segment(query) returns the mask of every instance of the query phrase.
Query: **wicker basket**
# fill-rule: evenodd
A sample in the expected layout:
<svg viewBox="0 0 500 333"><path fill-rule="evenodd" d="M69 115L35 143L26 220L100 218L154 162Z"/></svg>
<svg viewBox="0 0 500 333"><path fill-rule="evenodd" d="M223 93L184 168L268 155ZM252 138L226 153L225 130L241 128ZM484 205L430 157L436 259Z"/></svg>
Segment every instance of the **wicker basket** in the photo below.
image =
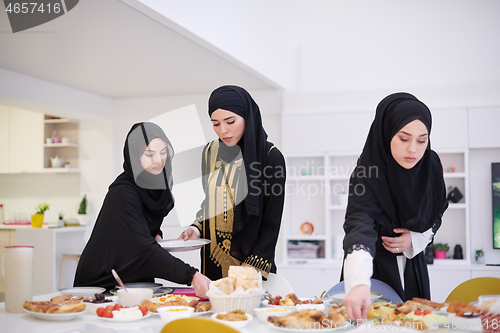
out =
<svg viewBox="0 0 500 333"><path fill-rule="evenodd" d="M207 293L207 296L211 302L212 308L213 313L224 312L239 310L243 310L247 313L254 313L254 309L259 307L262 299L263 293L244 295L232 296L234 295L215 295Z"/></svg>
<svg viewBox="0 0 500 333"><path fill-rule="evenodd" d="M482 328L483 326L483 332L486 333L496 333L500 332L500 314L496 314L490 313L482 312L480 313Z"/></svg>

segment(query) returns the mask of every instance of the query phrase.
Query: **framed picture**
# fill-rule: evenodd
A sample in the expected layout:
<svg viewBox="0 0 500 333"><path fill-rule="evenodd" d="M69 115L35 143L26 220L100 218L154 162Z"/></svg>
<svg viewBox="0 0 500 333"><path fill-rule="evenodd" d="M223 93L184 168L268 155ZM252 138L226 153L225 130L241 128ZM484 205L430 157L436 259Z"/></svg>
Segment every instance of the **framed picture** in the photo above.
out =
<svg viewBox="0 0 500 333"><path fill-rule="evenodd" d="M493 209L492 213L493 219L493 249L500 249L500 163L492 163L492 209Z"/></svg>

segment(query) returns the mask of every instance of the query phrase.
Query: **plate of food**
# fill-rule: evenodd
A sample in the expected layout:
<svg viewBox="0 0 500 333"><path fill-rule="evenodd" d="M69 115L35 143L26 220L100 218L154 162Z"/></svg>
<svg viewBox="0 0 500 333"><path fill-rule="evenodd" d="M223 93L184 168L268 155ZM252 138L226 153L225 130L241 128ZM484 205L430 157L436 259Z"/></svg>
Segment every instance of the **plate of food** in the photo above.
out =
<svg viewBox="0 0 500 333"><path fill-rule="evenodd" d="M96 312L97 316L102 318L107 321L116 322L131 322L141 320L151 316L151 312L150 314L145 306L122 307L120 304L115 304L114 306L110 306L105 308L99 308Z"/></svg>
<svg viewBox="0 0 500 333"><path fill-rule="evenodd" d="M279 295L275 296L271 296L269 300L264 300L260 303L264 306L278 306L286 308L293 310L297 309L296 305L303 304L318 305L323 304L323 300L319 298L298 297L293 293L286 295L283 299L283 297Z"/></svg>
<svg viewBox="0 0 500 333"><path fill-rule="evenodd" d="M107 321L121 323L132 322L141 320L146 318L151 317L151 313L147 313L147 314L141 317L132 317L128 318L124 317L114 318L104 318L106 317L102 318Z"/></svg>
<svg viewBox="0 0 500 333"><path fill-rule="evenodd" d="M50 321L67 321L75 319L77 316L85 312L85 310L83 310L75 312L61 313L46 313L42 312L30 311L26 309L24 309L25 312L30 314L34 316L36 318L41 320Z"/></svg>
<svg viewBox="0 0 500 333"><path fill-rule="evenodd" d="M237 329L243 328L245 326L251 321L253 320L253 316L249 314L242 310L234 310L236 311L224 312L216 313L212 314L211 318L216 321L221 322L227 325Z"/></svg>
<svg viewBox="0 0 500 333"><path fill-rule="evenodd" d="M35 301L33 302L25 301L23 305L24 310L38 319L52 321L65 321L74 319L79 314L85 312L86 305L82 301L86 298L83 296L74 297L66 294L51 298L49 301Z"/></svg>
<svg viewBox="0 0 500 333"><path fill-rule="evenodd" d="M158 241L161 247L171 252L176 252L196 250L199 249L205 245L209 244L211 241L207 239L203 239L197 238L199 239L189 239L185 241L182 239L176 239L164 240Z"/></svg>
<svg viewBox="0 0 500 333"><path fill-rule="evenodd" d="M328 315L320 311L309 309L303 310L299 312L295 311L289 313L283 316L271 316L267 318L269 327L279 330L291 332L327 332L347 328L352 324L346 319L340 307L333 306L328 309Z"/></svg>

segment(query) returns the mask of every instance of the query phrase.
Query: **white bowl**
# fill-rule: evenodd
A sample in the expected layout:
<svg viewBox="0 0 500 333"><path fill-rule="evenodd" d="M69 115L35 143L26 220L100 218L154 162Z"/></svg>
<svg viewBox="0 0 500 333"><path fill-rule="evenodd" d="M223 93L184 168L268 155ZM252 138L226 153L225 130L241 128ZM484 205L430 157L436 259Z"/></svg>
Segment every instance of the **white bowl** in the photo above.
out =
<svg viewBox="0 0 500 333"><path fill-rule="evenodd" d="M207 292L207 296L211 303L212 307L212 311L216 313L221 312L228 312L236 310L242 310L247 313L251 313L254 309L259 307L262 297L263 293L251 294L235 296L231 295L212 295Z"/></svg>
<svg viewBox="0 0 500 333"><path fill-rule="evenodd" d="M142 305L142 301L145 299L148 300L152 300L153 290L148 288L127 288L127 291L123 290L118 290L117 292L119 303L123 306L127 306L131 307L137 305Z"/></svg>
<svg viewBox="0 0 500 333"><path fill-rule="evenodd" d="M233 321L221 320L216 318L218 314L224 314L228 312L221 312L219 313L215 313L210 317L214 320L225 324L237 329L242 328L246 325L252 320L253 320L253 316L247 313L245 313L247 317L247 320L241 321Z"/></svg>
<svg viewBox="0 0 500 333"><path fill-rule="evenodd" d="M293 311L288 308L278 306L274 307L271 307L255 308L254 311L256 315L262 322L266 322L268 321L268 317L273 316L279 317L284 316L292 312Z"/></svg>
<svg viewBox="0 0 500 333"><path fill-rule="evenodd" d="M111 300L111 302L97 303L84 302L85 306L86 304L85 310L86 308L87 313L96 315L96 312L97 308L101 307L105 307L109 305L111 305L113 306L118 303L118 298L114 296L106 298Z"/></svg>
<svg viewBox="0 0 500 333"><path fill-rule="evenodd" d="M157 308L157 311L163 321L166 323L177 319L190 317L194 310L194 308L193 307L185 306L167 306L163 307Z"/></svg>

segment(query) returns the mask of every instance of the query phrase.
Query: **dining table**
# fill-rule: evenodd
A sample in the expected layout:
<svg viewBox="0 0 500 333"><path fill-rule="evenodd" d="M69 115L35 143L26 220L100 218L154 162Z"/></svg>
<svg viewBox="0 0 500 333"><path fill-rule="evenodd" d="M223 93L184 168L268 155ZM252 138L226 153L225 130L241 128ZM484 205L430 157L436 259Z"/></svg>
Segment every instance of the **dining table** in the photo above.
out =
<svg viewBox="0 0 500 333"><path fill-rule="evenodd" d="M155 314L141 320L132 322L110 322L96 315L83 312L79 314L73 319L66 321L49 321L36 318L31 313L14 314L5 312L5 302L0 302L0 332L11 333L86 333L94 332L127 333L137 332L140 333L159 333L165 325L160 316ZM244 327L237 330L243 333L261 333L298 332L326 332L336 330L350 330L359 331L359 333L376 333L382 330L397 330L398 333L410 333L423 332L413 329L390 327L385 327L375 326L369 323L362 325L346 325L345 328L320 330L319 329L311 330L285 329L272 327L269 323L265 323L255 317ZM470 333L475 333L482 332L482 328L462 329L457 329L441 327L428 330L432 333L445 333L448 331ZM61 294L59 291L54 293L46 294L33 297L33 301L46 301ZM202 316L210 318L210 314L203 314Z"/></svg>

